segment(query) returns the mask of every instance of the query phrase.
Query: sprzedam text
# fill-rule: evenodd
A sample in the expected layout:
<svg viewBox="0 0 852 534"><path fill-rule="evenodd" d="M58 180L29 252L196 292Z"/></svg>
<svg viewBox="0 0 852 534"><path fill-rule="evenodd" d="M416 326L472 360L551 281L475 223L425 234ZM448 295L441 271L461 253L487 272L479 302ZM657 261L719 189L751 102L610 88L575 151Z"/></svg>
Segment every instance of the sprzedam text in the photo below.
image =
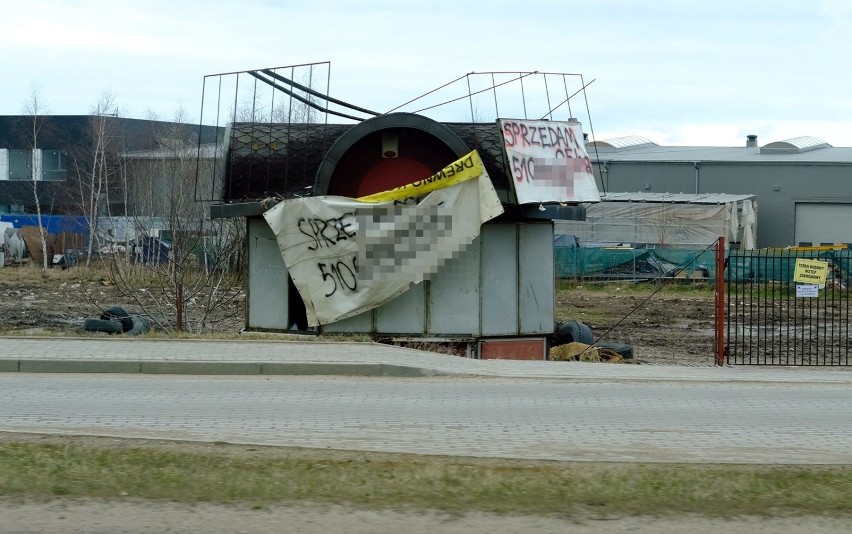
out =
<svg viewBox="0 0 852 534"><path fill-rule="evenodd" d="M340 216L328 219L316 218L300 218L297 223L298 229L302 234L312 239L312 244L308 246L309 250L315 251L321 248L331 248L341 241L353 238L356 234L352 226L352 218L354 218L354 212L348 212Z"/></svg>
<svg viewBox="0 0 852 534"><path fill-rule="evenodd" d="M540 126L518 121L505 121L503 125L503 136L507 149L524 151L524 149L534 148L540 151L544 150L546 154L545 159L551 158L555 160L575 160L581 162L579 167L588 173L592 172L591 163L581 146L573 129L559 125ZM511 169L514 179L519 183L530 183L535 181L536 177L535 169L536 165L534 157L527 155L513 155L511 157Z"/></svg>

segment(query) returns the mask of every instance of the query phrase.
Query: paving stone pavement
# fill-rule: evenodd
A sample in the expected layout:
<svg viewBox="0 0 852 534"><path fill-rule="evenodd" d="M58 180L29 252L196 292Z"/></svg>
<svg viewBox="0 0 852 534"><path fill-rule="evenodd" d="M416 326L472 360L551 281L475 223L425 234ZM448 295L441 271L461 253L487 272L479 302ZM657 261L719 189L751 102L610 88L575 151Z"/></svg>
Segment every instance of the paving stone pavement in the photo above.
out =
<svg viewBox="0 0 852 534"><path fill-rule="evenodd" d="M445 375L623 381L648 380L654 381L835 383L852 385L851 368L793 368L746 366L698 367L650 365L616 365L576 362L476 360L374 343L342 343L310 341L237 340L233 341L50 338L0 337L0 372L73 372L230 375L293 375L432 376Z"/></svg>
<svg viewBox="0 0 852 534"><path fill-rule="evenodd" d="M849 384L840 382L680 381L636 380L631 381L485 377L473 376L409 378L321 376L281 376L205 377L193 376L0 373L0 431L54 433L238 443L446 455L587 461L784 463L789 464L852 464L852 411L846 409L850 396Z"/></svg>
<svg viewBox="0 0 852 534"><path fill-rule="evenodd" d="M370 343L333 343L313 341L217 341L117 339L0 338L0 430L101 435L436 454L570 460L800 463L852 464L852 411L847 411L852 375L846 368L699 367L601 364L573 362L483 361Z"/></svg>

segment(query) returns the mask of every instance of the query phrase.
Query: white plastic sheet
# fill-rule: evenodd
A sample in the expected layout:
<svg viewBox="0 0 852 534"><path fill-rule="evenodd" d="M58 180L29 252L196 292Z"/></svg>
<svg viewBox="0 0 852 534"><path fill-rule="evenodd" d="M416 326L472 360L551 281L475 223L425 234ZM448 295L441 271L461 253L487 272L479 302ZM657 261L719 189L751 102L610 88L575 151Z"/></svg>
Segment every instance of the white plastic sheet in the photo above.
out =
<svg viewBox="0 0 852 534"><path fill-rule="evenodd" d="M577 236L582 244L637 244L709 246L721 235L732 241L739 240L741 248L748 250L754 248L756 240L756 224L754 198L725 203L713 204L663 202L636 202L614 201L588 205L586 221L558 221L555 228L556 234L572 234Z"/></svg>
<svg viewBox="0 0 852 534"><path fill-rule="evenodd" d="M503 209L488 175L484 172L478 178L432 192L423 197L403 202L363 203L350 198L329 196L285 200L263 214L275 235L286 266L305 305L309 324L313 326L334 322L376 307L392 299L437 271L448 260L456 256L477 237L481 224L502 213Z"/></svg>

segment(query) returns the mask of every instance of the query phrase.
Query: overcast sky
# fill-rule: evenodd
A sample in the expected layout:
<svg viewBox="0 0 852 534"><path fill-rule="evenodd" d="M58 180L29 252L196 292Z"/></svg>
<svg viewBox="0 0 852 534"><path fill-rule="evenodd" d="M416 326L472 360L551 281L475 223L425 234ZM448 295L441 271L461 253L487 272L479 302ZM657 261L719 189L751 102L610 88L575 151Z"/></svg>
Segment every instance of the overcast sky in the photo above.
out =
<svg viewBox="0 0 852 534"><path fill-rule="evenodd" d="M743 146L746 134L758 134L760 144L802 135L814 135L835 146L852 146L852 0L745 1L631 0L399 1L246 0L223 2L215 0L119 1L0 0L0 68L0 115L19 115L36 86L50 114L88 114L104 92L112 93L123 117L144 118L151 112L168 121L183 106L192 121L200 120L204 75L329 60L330 95L382 113L472 71L535 71L583 74L588 110L582 94L572 99L572 112L597 139L640 134L659 144ZM530 87L530 108L543 95ZM470 121L469 112L441 119ZM518 115L517 109L505 104L500 113ZM552 118L564 119L568 114L562 107Z"/></svg>

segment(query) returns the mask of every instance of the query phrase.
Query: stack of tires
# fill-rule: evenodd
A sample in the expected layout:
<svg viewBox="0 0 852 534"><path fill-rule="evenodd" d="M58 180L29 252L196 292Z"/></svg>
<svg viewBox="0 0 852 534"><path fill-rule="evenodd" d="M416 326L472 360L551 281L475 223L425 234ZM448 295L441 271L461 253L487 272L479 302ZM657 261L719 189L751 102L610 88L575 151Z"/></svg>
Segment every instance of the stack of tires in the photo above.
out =
<svg viewBox="0 0 852 534"><path fill-rule="evenodd" d="M134 336L143 334L151 330L151 325L148 319L137 314L133 314L129 313L122 308L117 306L108 308L103 311L98 319L86 319L83 326L85 331L99 332L103 332L111 334L124 334Z"/></svg>

